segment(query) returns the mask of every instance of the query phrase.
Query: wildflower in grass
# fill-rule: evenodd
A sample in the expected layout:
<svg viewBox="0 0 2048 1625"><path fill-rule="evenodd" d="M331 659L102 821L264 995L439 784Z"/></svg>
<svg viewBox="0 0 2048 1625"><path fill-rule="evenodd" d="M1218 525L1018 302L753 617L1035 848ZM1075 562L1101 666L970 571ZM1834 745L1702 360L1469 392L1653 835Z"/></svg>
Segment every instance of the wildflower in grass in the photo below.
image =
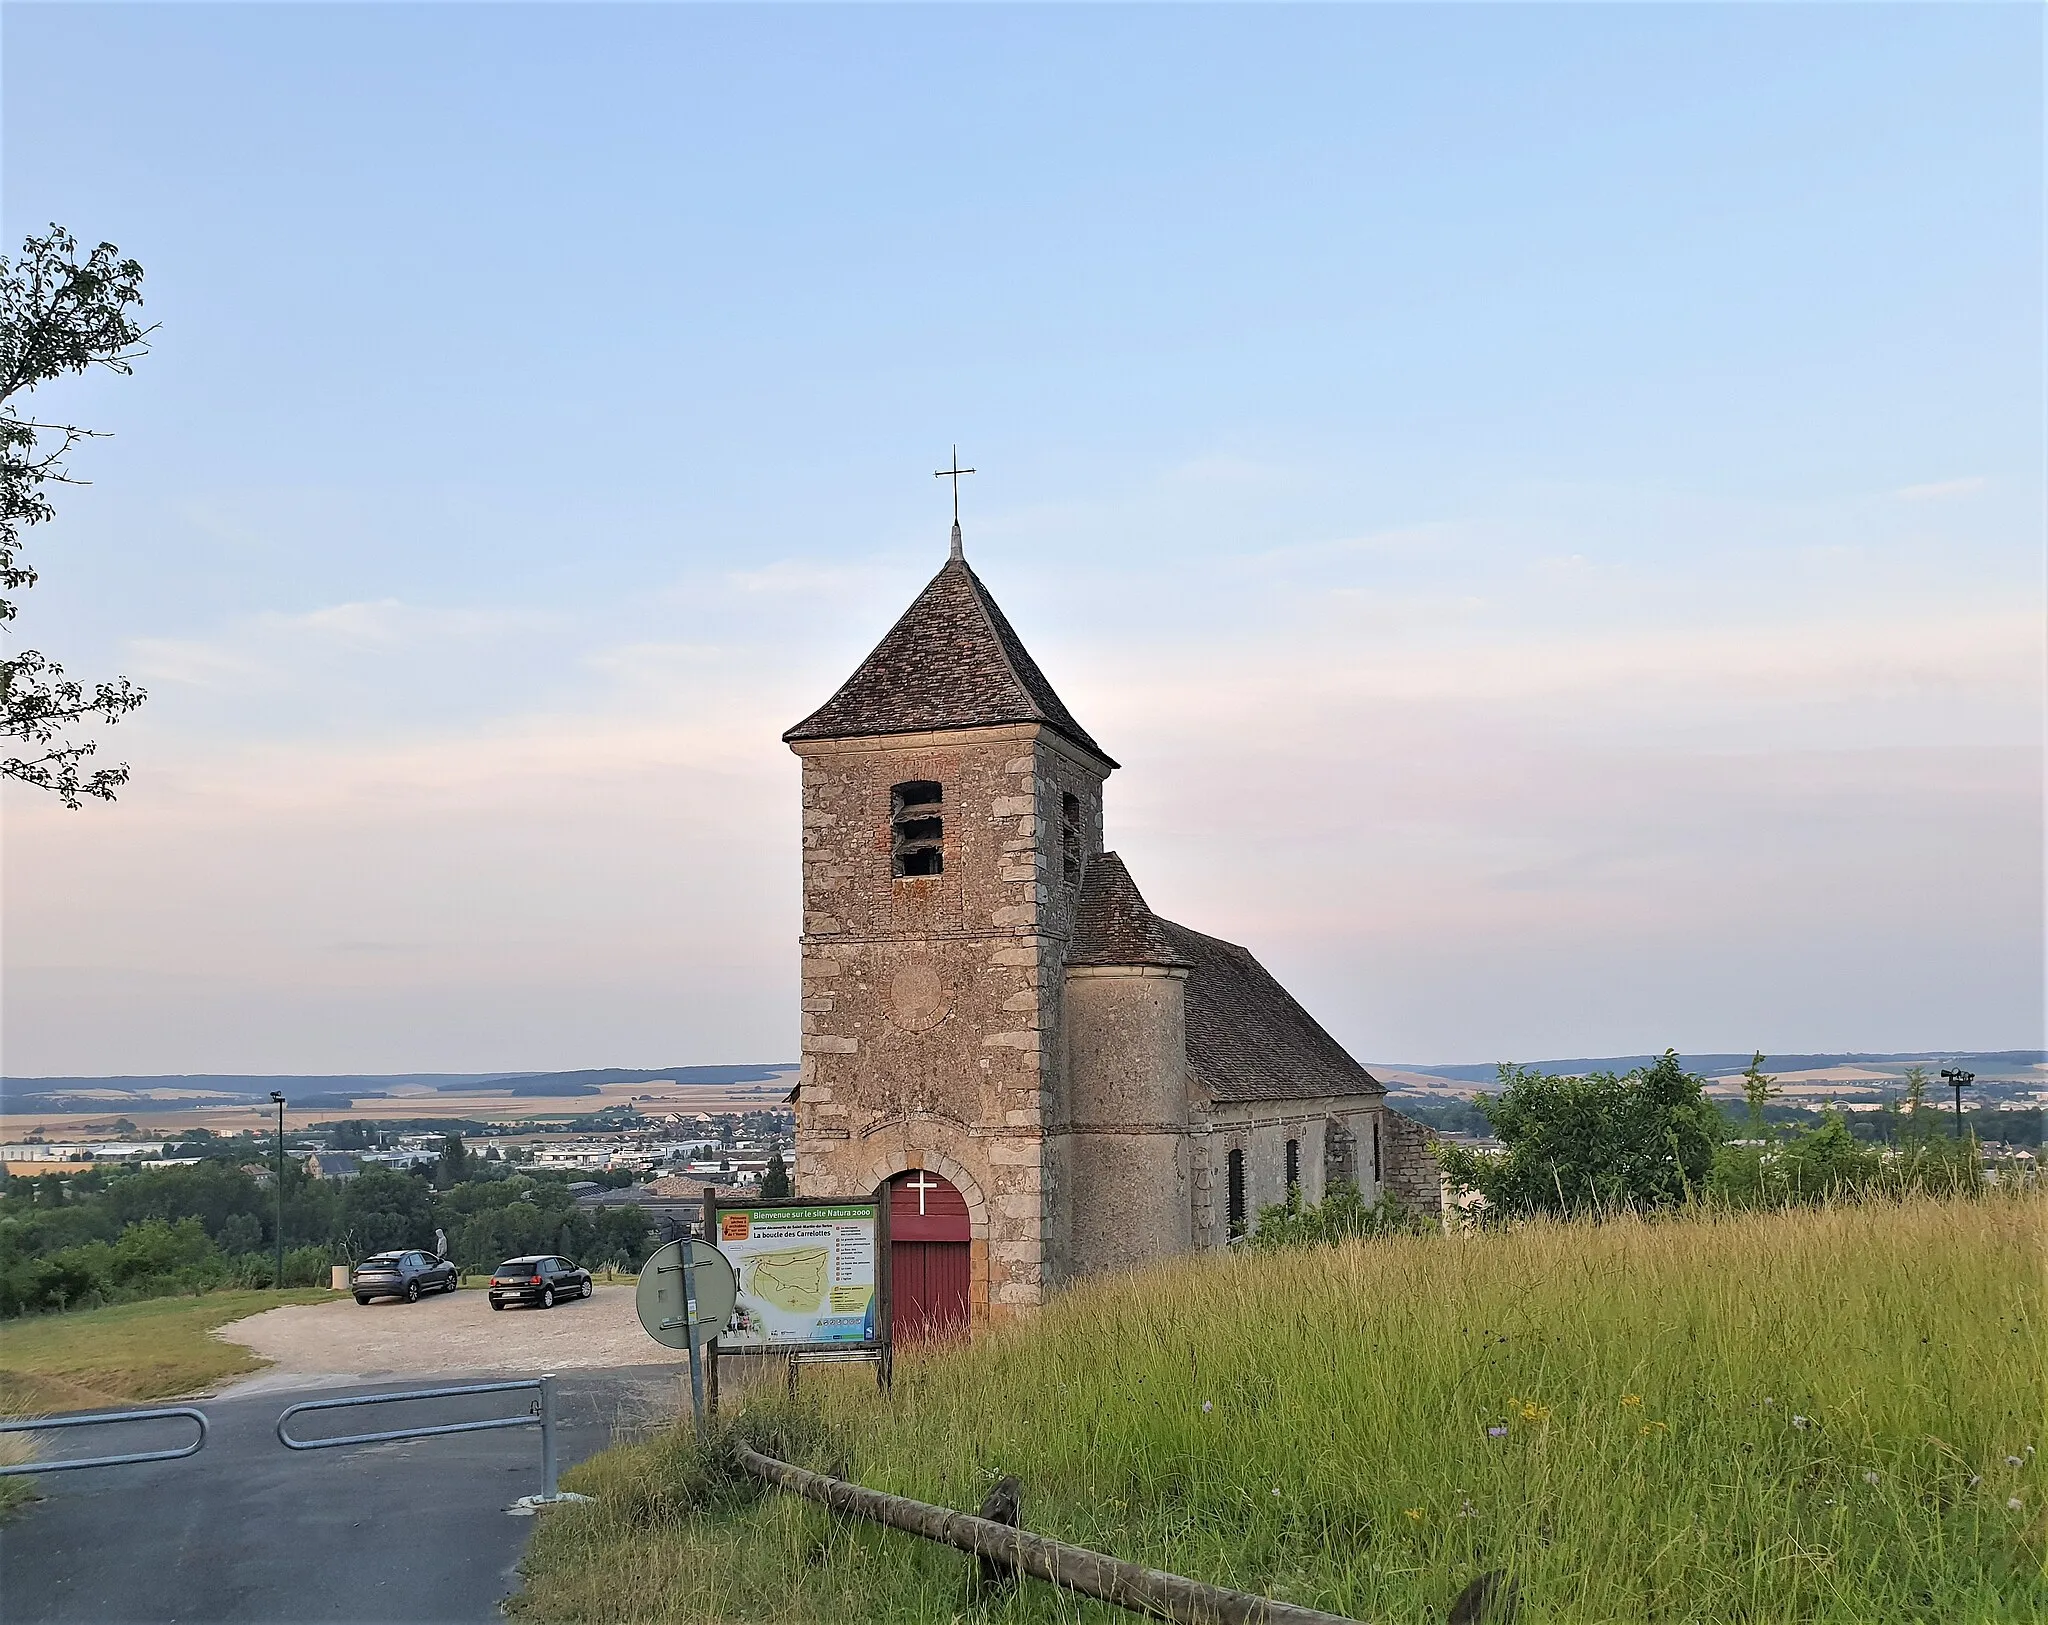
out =
<svg viewBox="0 0 2048 1625"><path fill-rule="evenodd" d="M1868 1470L1862 1476L1865 1483L1874 1487L1880 1483L1880 1476L1875 1470Z"/></svg>
<svg viewBox="0 0 2048 1625"><path fill-rule="evenodd" d="M1518 1400L1511 1398L1509 1404L1511 1410L1516 1410L1525 1421L1538 1422L1544 1421L1550 1416L1552 1408L1529 1400Z"/></svg>
<svg viewBox="0 0 2048 1625"><path fill-rule="evenodd" d="M1509 1430L1506 1424L1489 1425L1486 1430L1488 1438L1502 1438L1506 1436Z"/></svg>
<svg viewBox="0 0 2048 1625"><path fill-rule="evenodd" d="M1471 1518L1477 1516L1477 1511L1469 1498L1461 1498L1461 1505L1457 1517L1462 1518Z"/></svg>
<svg viewBox="0 0 2048 1625"><path fill-rule="evenodd" d="M1981 1475L1973 1475L1969 1476L1968 1487L1973 1489L1981 1485L1982 1480Z"/></svg>
<svg viewBox="0 0 2048 1625"><path fill-rule="evenodd" d="M1630 1408L1640 1408L1643 1402L1640 1395L1634 1394L1627 1394L1622 1397L1620 1402L1622 1406Z"/></svg>
<svg viewBox="0 0 2048 1625"><path fill-rule="evenodd" d="M1404 1509L1405 1514L1411 1521L1420 1522L1424 1516L1424 1509L1420 1507Z"/></svg>
<svg viewBox="0 0 2048 1625"><path fill-rule="evenodd" d="M1274 1486L1271 1492L1275 1498L1280 1498L1282 1493L1280 1487Z"/></svg>
<svg viewBox="0 0 2048 1625"><path fill-rule="evenodd" d="M1792 1424L1795 1429L1804 1430L1810 1426L1810 1418L1795 1414L1792 1418Z"/></svg>
<svg viewBox="0 0 2048 1625"><path fill-rule="evenodd" d="M2006 1459L2006 1465L2014 1467L2018 1467L2023 1465L2023 1458L2019 1456L2009 1455Z"/></svg>
<svg viewBox="0 0 2048 1625"><path fill-rule="evenodd" d="M1653 1421L1643 1424L1639 1429L1639 1435L1647 1436L1662 1432L1668 1431L1668 1425L1661 1421Z"/></svg>
<svg viewBox="0 0 2048 1625"><path fill-rule="evenodd" d="M1212 1401L1204 1400L1200 1408L1204 1414L1209 1414L1213 1409Z"/></svg>
<svg viewBox="0 0 2048 1625"><path fill-rule="evenodd" d="M2024 1509L2023 1499L2018 1496L2008 1497L2007 1505L2008 1509L2016 1512Z"/></svg>

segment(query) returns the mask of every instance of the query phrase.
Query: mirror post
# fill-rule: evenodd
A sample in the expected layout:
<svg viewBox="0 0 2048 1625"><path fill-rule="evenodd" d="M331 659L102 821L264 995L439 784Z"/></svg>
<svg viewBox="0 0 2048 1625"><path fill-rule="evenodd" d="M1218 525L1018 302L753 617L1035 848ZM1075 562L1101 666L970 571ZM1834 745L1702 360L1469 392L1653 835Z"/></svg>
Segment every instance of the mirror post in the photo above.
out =
<svg viewBox="0 0 2048 1625"><path fill-rule="evenodd" d="M280 1092L271 1090L270 1097L277 1107L276 1170L277 1187L274 1242L275 1252L274 1285L277 1290L283 1290L284 1258L283 1238L284 1210L284 1118L285 1096Z"/></svg>
<svg viewBox="0 0 2048 1625"><path fill-rule="evenodd" d="M705 1408L702 1360L697 1333L698 1304L693 1252L694 1240L686 1234L681 1240L680 1247L684 1284L686 1332L688 1347L692 1408L696 1434L701 1443L705 1427Z"/></svg>

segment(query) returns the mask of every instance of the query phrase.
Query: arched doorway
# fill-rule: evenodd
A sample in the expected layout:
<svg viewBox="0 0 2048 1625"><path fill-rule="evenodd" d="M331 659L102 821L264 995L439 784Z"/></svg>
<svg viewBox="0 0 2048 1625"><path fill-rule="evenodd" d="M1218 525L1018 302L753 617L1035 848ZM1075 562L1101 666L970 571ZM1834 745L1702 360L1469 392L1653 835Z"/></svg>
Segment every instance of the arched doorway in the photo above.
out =
<svg viewBox="0 0 2048 1625"><path fill-rule="evenodd" d="M897 1342L913 1343L968 1335L970 1325L971 1233L967 1205L961 1192L945 1178L925 1170L909 1170L888 1180L892 1335Z"/></svg>

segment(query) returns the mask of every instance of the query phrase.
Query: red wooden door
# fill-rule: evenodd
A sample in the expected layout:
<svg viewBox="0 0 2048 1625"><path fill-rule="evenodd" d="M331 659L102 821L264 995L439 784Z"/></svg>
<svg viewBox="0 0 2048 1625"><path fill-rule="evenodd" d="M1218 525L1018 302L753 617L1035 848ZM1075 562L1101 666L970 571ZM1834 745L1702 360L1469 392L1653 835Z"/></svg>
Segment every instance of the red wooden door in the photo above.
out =
<svg viewBox="0 0 2048 1625"><path fill-rule="evenodd" d="M970 1322L970 1227L966 1203L958 1189L938 1175L914 1169L889 1180L892 1335L898 1342L911 1343L967 1336Z"/></svg>

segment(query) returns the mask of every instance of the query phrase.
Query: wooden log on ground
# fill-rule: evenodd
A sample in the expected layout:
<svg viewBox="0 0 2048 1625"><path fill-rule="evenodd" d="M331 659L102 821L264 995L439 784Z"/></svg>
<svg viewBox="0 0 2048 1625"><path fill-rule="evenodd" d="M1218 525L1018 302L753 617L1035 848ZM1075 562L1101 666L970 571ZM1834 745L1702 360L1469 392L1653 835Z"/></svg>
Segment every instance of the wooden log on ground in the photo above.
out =
<svg viewBox="0 0 2048 1625"><path fill-rule="evenodd" d="M744 1467L774 1486L840 1511L960 1549L981 1558L1134 1612L1184 1625L1360 1625L1354 1620L1157 1571L973 1515L874 1490L804 1469L741 1447L736 1454Z"/></svg>

